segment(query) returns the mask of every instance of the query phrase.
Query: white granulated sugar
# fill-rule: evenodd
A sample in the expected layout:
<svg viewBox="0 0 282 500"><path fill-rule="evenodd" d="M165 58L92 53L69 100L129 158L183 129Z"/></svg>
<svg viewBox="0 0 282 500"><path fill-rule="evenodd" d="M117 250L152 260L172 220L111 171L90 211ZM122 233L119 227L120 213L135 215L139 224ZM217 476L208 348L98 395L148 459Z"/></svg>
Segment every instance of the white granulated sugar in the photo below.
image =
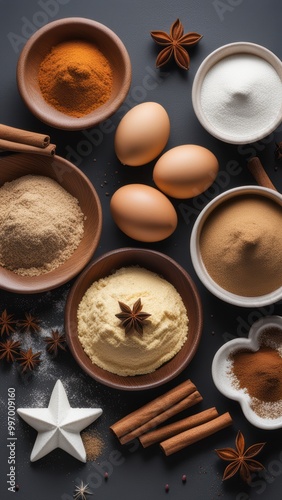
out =
<svg viewBox="0 0 282 500"><path fill-rule="evenodd" d="M281 115L282 95L282 83L280 77L270 63L256 55L241 54L228 56L216 63L208 72L203 81L201 92L201 104L203 113L217 132L227 134L235 138L242 138L246 135L250 136L261 132L270 124L276 121L279 114Z"/></svg>

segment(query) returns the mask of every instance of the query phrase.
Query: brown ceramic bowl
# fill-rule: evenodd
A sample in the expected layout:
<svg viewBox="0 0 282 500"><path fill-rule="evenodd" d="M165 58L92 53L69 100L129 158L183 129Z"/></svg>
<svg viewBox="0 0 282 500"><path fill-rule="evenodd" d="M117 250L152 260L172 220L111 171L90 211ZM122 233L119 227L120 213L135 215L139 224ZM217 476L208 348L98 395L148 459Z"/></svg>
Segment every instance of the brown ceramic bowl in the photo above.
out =
<svg viewBox="0 0 282 500"><path fill-rule="evenodd" d="M65 190L78 199L81 208L86 217L84 235L78 247L67 261L54 270L45 274L32 277L19 275L0 266L0 288L11 292L22 293L34 293L43 292L57 287L65 283L77 275L89 262L99 243L102 225L102 212L99 198L93 186L86 176L76 167L68 161L58 156L53 157L31 154L15 154L0 158L0 187L5 183L29 174L34 175L42 175L50 177L59 183Z"/></svg>
<svg viewBox="0 0 282 500"><path fill-rule="evenodd" d="M168 256L153 250L134 248L122 248L105 254L88 266L78 278L70 291L65 308L65 327L68 344L74 357L83 370L90 376L101 383L122 390L139 390L150 389L162 385L180 374L191 361L197 350L201 335L203 322L201 301L195 285L191 278L184 269ZM119 376L103 369L92 363L84 351L78 338L77 327L77 312L78 306L84 294L94 281L107 276L116 270L131 265L139 265L161 275L174 286L181 296L186 307L189 320L189 331L187 339L181 350L169 361L153 372L145 375L127 376Z"/></svg>
<svg viewBox="0 0 282 500"><path fill-rule="evenodd" d="M100 23L84 18L75 17L60 19L49 23L34 33L26 43L19 57L17 69L17 81L19 91L26 105L33 114L43 122L58 129L73 130L80 130L94 126L110 117L117 110L124 100L128 92L131 81L131 63L127 50L118 36L107 27ZM84 117L78 118L67 115L57 110L45 101L39 88L37 75L40 64L52 47L62 42L75 39L81 39L95 44L108 59L113 69L113 90L110 98L106 103Z"/></svg>

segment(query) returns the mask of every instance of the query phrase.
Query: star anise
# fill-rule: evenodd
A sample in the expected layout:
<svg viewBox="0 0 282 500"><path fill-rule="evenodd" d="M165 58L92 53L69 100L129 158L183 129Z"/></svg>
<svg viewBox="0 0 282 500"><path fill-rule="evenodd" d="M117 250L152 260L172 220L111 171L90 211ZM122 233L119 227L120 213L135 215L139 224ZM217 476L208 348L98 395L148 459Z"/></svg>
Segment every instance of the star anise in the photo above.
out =
<svg viewBox="0 0 282 500"><path fill-rule="evenodd" d="M251 446L245 450L245 440L243 435L240 430L237 435L235 443L237 449L227 448L219 449L215 450L219 457L224 460L232 462L226 467L224 472L223 479L224 480L228 479L235 475L239 471L241 477L245 482L249 482L251 478L251 472L258 471L264 469L264 466L259 462L253 459L262 449L266 443L261 443L255 444Z"/></svg>
<svg viewBox="0 0 282 500"><path fill-rule="evenodd" d="M15 330L13 326L17 322L13 320L13 316L12 314L8 314L7 310L5 309L2 313L0 317L0 323L1 331L0 329L1 336L6 333L7 334L9 334L15 331Z"/></svg>
<svg viewBox="0 0 282 500"><path fill-rule="evenodd" d="M57 330L52 330L50 336L44 337L44 341L45 341L47 345L46 348L49 353L54 355L55 356L59 355L58 354L59 350L63 350L66 351L66 339L65 335L61 333L56 329Z"/></svg>
<svg viewBox="0 0 282 500"><path fill-rule="evenodd" d="M190 63L190 56L184 46L193 46L200 41L203 36L195 32L190 32L184 35L184 29L182 24L178 18L171 26L169 35L163 31L153 31L150 33L155 42L160 45L164 46L164 47L159 54L156 61L156 67L158 68L166 64L171 58L173 55L177 65L188 71Z"/></svg>
<svg viewBox="0 0 282 500"><path fill-rule="evenodd" d="M86 495L92 495L92 493L88 488L88 484L84 484L82 480L80 483L80 485L75 486L74 499L75 500L86 500Z"/></svg>
<svg viewBox="0 0 282 500"><path fill-rule="evenodd" d="M282 140L281 142L274 144L276 145L275 154L275 158L278 160L282 160Z"/></svg>
<svg viewBox="0 0 282 500"><path fill-rule="evenodd" d="M25 313L25 319L21 320L16 324L26 332L28 332L29 331L34 333L39 331L40 329L39 324L39 320L33 316L29 313Z"/></svg>
<svg viewBox="0 0 282 500"><path fill-rule="evenodd" d="M19 351L21 344L19 341L15 341L8 339L5 341L0 343L0 360L4 359L8 362L14 362L16 358L19 353Z"/></svg>
<svg viewBox="0 0 282 500"><path fill-rule="evenodd" d="M145 312L141 312L142 306L140 297L133 305L132 309L127 305L122 302L118 301L120 308L122 312L114 315L121 320L122 325L125 329L126 334L130 332L131 330L135 330L137 333L142 334L143 332L143 323L151 314Z"/></svg>
<svg viewBox="0 0 282 500"><path fill-rule="evenodd" d="M27 351L25 351L21 350L17 359L17 360L20 364L22 369L22 372L31 371L37 366L38 366L41 360L40 359L39 360L41 352L34 353L30 347Z"/></svg>

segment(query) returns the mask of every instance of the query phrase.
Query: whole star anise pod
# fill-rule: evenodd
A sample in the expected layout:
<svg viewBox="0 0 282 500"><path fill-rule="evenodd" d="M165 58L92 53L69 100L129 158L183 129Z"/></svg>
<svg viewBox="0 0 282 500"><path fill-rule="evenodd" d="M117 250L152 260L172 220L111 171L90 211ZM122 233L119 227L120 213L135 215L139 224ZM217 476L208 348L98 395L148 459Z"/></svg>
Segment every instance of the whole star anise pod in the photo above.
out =
<svg viewBox="0 0 282 500"><path fill-rule="evenodd" d="M281 161L282 159L282 141L280 142L275 144L276 146L275 153L275 157L276 159Z"/></svg>
<svg viewBox="0 0 282 500"><path fill-rule="evenodd" d="M13 332L15 331L15 330L13 326L17 322L13 320L13 316L12 314L8 314L7 310L5 309L2 313L0 317L0 323L1 331L0 329L1 336L6 333L8 335Z"/></svg>
<svg viewBox="0 0 282 500"><path fill-rule="evenodd" d="M49 353L54 355L55 356L59 355L58 354L59 350L63 350L66 351L66 338L64 334L62 334L56 329L57 330L52 330L50 336L44 337L44 341L45 341L47 345L46 348Z"/></svg>
<svg viewBox="0 0 282 500"><path fill-rule="evenodd" d="M240 430L237 435L235 443L237 449L227 448L219 449L215 450L219 457L224 460L232 462L226 467L224 472L223 479L224 480L228 479L235 475L239 471L241 477L245 482L249 482L251 478L251 472L258 471L264 469L264 466L259 462L253 459L262 449L266 443L261 443L255 444L251 446L245 450L245 440L243 435Z"/></svg>
<svg viewBox="0 0 282 500"><path fill-rule="evenodd" d="M25 313L25 319L21 320L16 324L26 332L28 332L29 331L34 333L39 331L40 329L39 324L39 320L33 316L29 313Z"/></svg>
<svg viewBox="0 0 282 500"><path fill-rule="evenodd" d="M18 356L21 344L19 341L15 341L8 339L5 341L0 343L0 360L4 359L8 362L13 362L16 358Z"/></svg>
<svg viewBox="0 0 282 500"><path fill-rule="evenodd" d="M151 314L145 312L141 312L142 306L140 297L133 305L132 309L127 305L122 302L118 301L120 308L122 312L114 315L121 320L122 325L125 329L126 334L130 332L131 330L135 330L137 333L142 334L143 332L143 323Z"/></svg>
<svg viewBox="0 0 282 500"><path fill-rule="evenodd" d="M195 32L190 32L184 35L184 29L182 24L178 18L171 26L169 34L164 31L153 31L150 33L155 42L160 45L164 46L164 47L159 54L156 61L156 67L158 68L166 64L171 58L173 55L177 65L188 71L190 63L190 56L184 46L193 46L200 41L203 36Z"/></svg>
<svg viewBox="0 0 282 500"><path fill-rule="evenodd" d="M31 371L37 366L38 366L41 360L40 359L39 360L41 352L34 353L30 347L27 351L20 351L19 356L17 359L18 363L19 362L22 369L22 372Z"/></svg>
<svg viewBox="0 0 282 500"><path fill-rule="evenodd" d="M80 483L80 485L75 486L74 499L75 500L86 500L86 495L92 495L92 493L88 488L88 484L84 484L82 480Z"/></svg>

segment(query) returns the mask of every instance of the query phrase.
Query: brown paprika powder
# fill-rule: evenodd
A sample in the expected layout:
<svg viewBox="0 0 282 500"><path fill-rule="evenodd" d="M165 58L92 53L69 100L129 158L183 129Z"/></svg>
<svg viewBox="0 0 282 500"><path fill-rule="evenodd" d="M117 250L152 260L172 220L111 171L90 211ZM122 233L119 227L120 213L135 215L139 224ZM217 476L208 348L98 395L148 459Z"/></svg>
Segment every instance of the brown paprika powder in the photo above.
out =
<svg viewBox="0 0 282 500"><path fill-rule="evenodd" d="M38 77L38 81L41 92L45 100L52 106L63 113L77 118L85 116L103 104L110 98L113 82L112 68L109 62L102 52L94 45L88 41L80 40L70 40L65 42L60 43L52 48L50 53L44 58L39 68Z"/></svg>
<svg viewBox="0 0 282 500"><path fill-rule="evenodd" d="M233 361L233 372L237 379L238 379L240 388L246 388L249 395L262 401L269 402L275 402L282 398L282 359L278 352L270 347L266 346L261 346L258 351L254 352L249 350L244 350L236 352L232 357Z"/></svg>
<svg viewBox="0 0 282 500"><path fill-rule="evenodd" d="M281 338L282 334L281 330L271 329L268 334L267 330L261 335L259 348L256 352L249 349L238 350L230 355L231 367L231 373L234 385L239 388L246 390L252 400L251 405L254 411L260 416L264 418L276 418L282 415L282 369Z"/></svg>

